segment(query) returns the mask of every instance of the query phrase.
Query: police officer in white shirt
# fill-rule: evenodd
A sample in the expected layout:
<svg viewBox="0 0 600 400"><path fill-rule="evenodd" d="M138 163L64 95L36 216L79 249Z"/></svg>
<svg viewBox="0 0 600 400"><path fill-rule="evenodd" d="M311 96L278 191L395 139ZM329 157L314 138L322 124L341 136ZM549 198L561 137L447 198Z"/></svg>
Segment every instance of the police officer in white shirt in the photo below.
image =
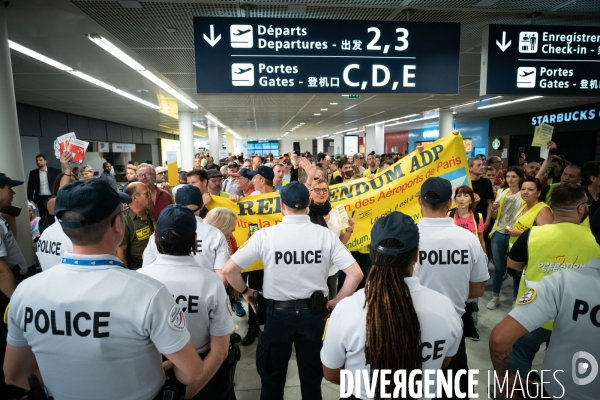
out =
<svg viewBox="0 0 600 400"><path fill-rule="evenodd" d="M584 268L556 272L546 277L534 288L530 289L516 301L515 307L503 321L496 325L490 336L490 353L495 372L501 382L509 370L513 344L522 336L537 329L549 320L554 319L553 332L540 372L545 392L544 397L538 395L534 398L560 398L568 400L596 400L600 389L599 366L600 345L598 339L600 335L600 303L598 295L600 284L600 258L595 258L588 262ZM508 389L512 391L512 385L515 379L514 375L510 374ZM530 387L530 394L533 398L536 388ZM524 382L530 376L519 376ZM517 382L517 394L521 385Z"/></svg>
<svg viewBox="0 0 600 400"><path fill-rule="evenodd" d="M17 281L16 277L27 272L27 267L25 259L19 247L13 231L16 227L16 217L6 214L0 214L0 313L3 315L7 307L9 300L17 286ZM0 210L10 206L13 200L14 192L12 188L23 184L24 182L11 179L3 173L0 173ZM21 388L10 387L5 384L4 375L0 370L0 392L8 397L18 397L23 394ZM4 321L0 321L0 361L4 359L4 355L6 347L7 326Z"/></svg>
<svg viewBox="0 0 600 400"><path fill-rule="evenodd" d="M177 204L187 207L194 213L197 226L196 231L197 236L195 252L191 254L199 265L211 271L217 272L219 276L223 277L221 270L229 258L229 249L226 238L221 231L214 227L203 223L199 215L203 205L202 195L200 191L197 187L190 185L186 185L179 189L175 198ZM155 262L158 256L157 244L153 233L150 238L144 254L143 267L147 266Z"/></svg>
<svg viewBox="0 0 600 400"><path fill-rule="evenodd" d="M477 238L470 232L454 224L452 219L446 216L452 204L452 188L449 181L438 177L430 177L423 183L418 201L422 211L422 217L418 224L420 238L418 262L423 266L415 275L424 286L439 292L449 297L452 301L457 314L462 317L465 312L465 302L469 299L481 297L484 291L485 283L489 278L489 273L487 267L487 258ZM459 348L447 369L453 371L468 369L464 333ZM463 393L467 391L468 381L467 376L463 375L459 385Z"/></svg>
<svg viewBox="0 0 600 400"><path fill-rule="evenodd" d="M44 230L38 241L36 254L43 272L44 271L60 263L64 253L73 251L73 246L71 241L64 232L61 224L56 221L54 223Z"/></svg>
<svg viewBox="0 0 600 400"><path fill-rule="evenodd" d="M151 277L165 284L185 314L188 329L195 349L204 361L203 375L198 384L201 390L193 399L198 400L229 399L233 394L233 388L229 389L229 395L224 398L220 392L220 383L227 378L224 374L227 370L221 367L228 354L230 333L234 331L233 318L227 295L219 277L206 268L202 268L190 254L190 250L196 252L196 219L192 210L183 205L169 205L162 211L157 222L155 242L159 253L154 262L137 271ZM189 186L199 192L197 188Z"/></svg>
<svg viewBox="0 0 600 400"><path fill-rule="evenodd" d="M159 396L165 379L160 352L174 364L177 378L184 384L193 384L202 377L203 363L195 350L186 327L184 313L164 284L136 272L127 270L115 255L124 233L123 202L130 202L131 198L126 194L118 193L102 179L72 182L60 190L56 199L55 211L66 235L73 241L73 253L66 253L61 263L22 282L12 296L8 316L8 342L4 367L7 382L27 389L29 374L37 374L49 394L57 400L77 400L88 398L111 400L118 399L150 400Z"/></svg>
<svg viewBox="0 0 600 400"><path fill-rule="evenodd" d="M437 370L448 365L452 356L457 352L462 335L461 321L450 299L442 294L422 286L413 274L418 255L419 231L412 218L398 211L376 220L371 232L370 257L372 264L364 289L341 301L334 310L327 325L321 356L325 378L333 383L340 384L340 372L343 368L356 377L356 371L366 371L370 377L370 370L406 370L407 377L413 369L427 370ZM358 392L347 382L346 389L356 398L362 399L373 398L366 394L364 385L360 384ZM435 394L436 386L433 378L434 383L427 391ZM379 381L375 391L381 395ZM392 393L394 388L389 386L386 392Z"/></svg>
<svg viewBox="0 0 600 400"><path fill-rule="evenodd" d="M308 189L303 184L293 182L283 187L280 195L283 218L282 223L258 231L236 252L226 264L223 271L229 283L244 296L251 306L255 307L253 292L242 279L241 270L262 259L264 266L263 294L266 299L266 321L264 329L259 335L256 364L261 380L261 400L283 399L288 364L294 344L298 366L302 399L321 399L321 383L323 375L319 354L322 344L325 304L332 309L343 298L352 294L363 277L362 271L350 253L335 234L324 227L311 223L307 213L310 200ZM344 285L336 297L327 303L328 292L327 281L329 268L332 263L347 274ZM260 309L257 315L261 317Z"/></svg>

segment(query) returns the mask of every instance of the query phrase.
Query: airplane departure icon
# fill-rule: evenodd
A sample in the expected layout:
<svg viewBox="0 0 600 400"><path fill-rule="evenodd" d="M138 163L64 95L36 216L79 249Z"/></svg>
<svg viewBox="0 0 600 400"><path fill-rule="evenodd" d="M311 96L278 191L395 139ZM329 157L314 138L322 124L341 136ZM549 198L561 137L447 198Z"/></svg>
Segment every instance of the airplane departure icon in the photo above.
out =
<svg viewBox="0 0 600 400"><path fill-rule="evenodd" d="M230 40L232 48L253 48L253 25L241 25L235 24L230 26Z"/></svg>
<svg viewBox="0 0 600 400"><path fill-rule="evenodd" d="M251 63L233 63L231 68L232 74L232 86L254 86L254 65Z"/></svg>
<svg viewBox="0 0 600 400"><path fill-rule="evenodd" d="M537 69L534 67L519 67L517 71L517 84L516 82L518 88L534 88L536 85L536 81Z"/></svg>
<svg viewBox="0 0 600 400"><path fill-rule="evenodd" d="M240 36L247 33L251 31L251 29L248 29L243 31L239 29L237 29L237 33L231 33L235 36Z"/></svg>

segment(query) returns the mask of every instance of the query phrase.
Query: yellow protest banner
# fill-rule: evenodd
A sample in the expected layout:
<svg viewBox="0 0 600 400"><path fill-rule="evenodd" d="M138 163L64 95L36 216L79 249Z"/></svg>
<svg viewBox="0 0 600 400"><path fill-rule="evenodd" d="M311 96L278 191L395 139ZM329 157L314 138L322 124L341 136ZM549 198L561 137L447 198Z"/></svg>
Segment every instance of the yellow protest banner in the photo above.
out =
<svg viewBox="0 0 600 400"><path fill-rule="evenodd" d="M449 135L425 146L423 152L415 151L403 158L386 170L375 175L373 179L363 178L330 187L330 200L332 207L343 204L349 216L355 220L354 232L347 246L351 252L370 244L370 231L376 220L394 211L400 211L412 217L416 223L421 217L418 195L422 184L427 178L434 176L445 178L451 182L453 190L458 186L470 185L467 161L463 140L460 135ZM266 194L243 198L237 204L226 198L213 196L213 200L207 207L211 209L217 207L226 207L238 216L238 224L234 235L239 246L247 240L249 224L257 224L260 229L280 223L282 218L278 193ZM260 262L252 265L246 271L263 268ZM297 240L302 240L300 231Z"/></svg>

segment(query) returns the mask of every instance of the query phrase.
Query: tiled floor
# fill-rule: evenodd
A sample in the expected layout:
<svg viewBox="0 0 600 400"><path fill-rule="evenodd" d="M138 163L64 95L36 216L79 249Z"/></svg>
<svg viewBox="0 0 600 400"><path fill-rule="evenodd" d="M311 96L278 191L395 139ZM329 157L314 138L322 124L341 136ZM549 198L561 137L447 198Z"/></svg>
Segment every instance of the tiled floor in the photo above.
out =
<svg viewBox="0 0 600 400"><path fill-rule="evenodd" d="M491 278L487 285L485 294L479 301L480 309L478 327L481 339L477 343L468 339L466 344L470 369L479 369L479 380L476 392L481 400L488 398L487 391L487 371L492 368L489 353L488 341L492 328L507 315L512 305L512 287L510 278L505 281L501 293L501 306L495 310L488 310L486 305L491 298ZM235 380L235 392L238 400L256 400L260 398L260 392L261 382L255 366L256 342L250 346L240 346L242 354L241 359L237 366ZM295 356L293 353L288 368L286 387L284 398L288 400L294 400L301 399L300 386ZM339 386L323 380L322 389L323 400L339 399ZM244 338L247 328L247 317L241 318L234 316L236 323L239 327L238 332ZM543 360L544 345L534 361L533 369L539 369Z"/></svg>

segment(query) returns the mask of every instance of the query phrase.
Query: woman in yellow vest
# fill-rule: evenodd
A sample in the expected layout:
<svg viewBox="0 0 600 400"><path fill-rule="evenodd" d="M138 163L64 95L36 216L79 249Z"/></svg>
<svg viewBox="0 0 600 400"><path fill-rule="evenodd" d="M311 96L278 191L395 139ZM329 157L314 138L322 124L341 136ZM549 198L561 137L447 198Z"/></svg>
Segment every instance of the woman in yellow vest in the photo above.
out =
<svg viewBox="0 0 600 400"><path fill-rule="evenodd" d="M505 178L508 188L500 190L491 209L492 212L491 217L495 219L495 223L490 235L490 241L494 264L493 287L493 296L486 308L494 310L499 304L499 295L507 268L506 264L508 253L510 236L506 228L512 227L518 211L523 204L521 197L521 185L524 179L524 171L519 167L514 166L508 168L505 174ZM519 280L513 277L514 297L516 297L518 288Z"/></svg>
<svg viewBox="0 0 600 400"><path fill-rule="evenodd" d="M535 225L539 226L552 223L553 219L553 214L548 205L539 199L543 187L539 179L527 177L524 181L521 188L521 197L523 204L517 213L513 227L508 227L506 231L510 234L509 245L510 249L521 234L526 230Z"/></svg>

